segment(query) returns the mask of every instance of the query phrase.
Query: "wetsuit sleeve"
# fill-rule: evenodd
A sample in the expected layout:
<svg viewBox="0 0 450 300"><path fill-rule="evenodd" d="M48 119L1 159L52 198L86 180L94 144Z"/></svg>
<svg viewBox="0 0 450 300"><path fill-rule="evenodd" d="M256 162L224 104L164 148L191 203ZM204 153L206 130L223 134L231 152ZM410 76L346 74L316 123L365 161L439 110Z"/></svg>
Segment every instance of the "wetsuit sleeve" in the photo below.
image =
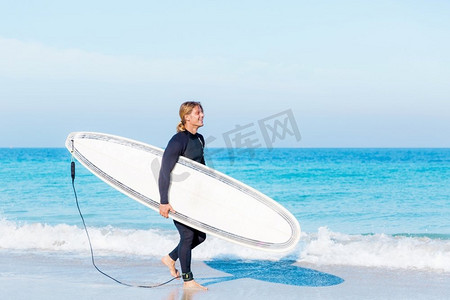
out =
<svg viewBox="0 0 450 300"><path fill-rule="evenodd" d="M199 133L199 137L201 141L203 149L203 153L204 151L205 145L205 141L203 136L200 134ZM200 163L204 165L206 165L205 159L203 154L202 159Z"/></svg>
<svg viewBox="0 0 450 300"><path fill-rule="evenodd" d="M159 184L160 202L162 204L169 204L168 196L168 192L170 184L170 175L172 170L177 162L179 157L183 151L183 144L179 137L175 134L169 142L163 154L158 184Z"/></svg>

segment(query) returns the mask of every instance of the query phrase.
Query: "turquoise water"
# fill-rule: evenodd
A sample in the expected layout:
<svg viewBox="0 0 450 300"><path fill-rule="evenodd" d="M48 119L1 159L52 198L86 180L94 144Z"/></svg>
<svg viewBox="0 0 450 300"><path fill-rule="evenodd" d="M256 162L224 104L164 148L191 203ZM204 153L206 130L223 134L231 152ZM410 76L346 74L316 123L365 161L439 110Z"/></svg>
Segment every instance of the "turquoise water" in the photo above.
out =
<svg viewBox="0 0 450 300"><path fill-rule="evenodd" d="M303 230L312 231L323 225L337 231L351 234L382 233L396 234L401 233L421 233L450 235L450 149L275 149L271 151L259 149L252 152L235 153L236 157L232 160L226 156L213 160L214 167L262 191L288 208L301 222Z"/></svg>
<svg viewBox="0 0 450 300"><path fill-rule="evenodd" d="M317 253L317 244L325 245L337 255L337 246L348 247L350 242L356 239L361 251L364 247L379 246L391 246L393 252L402 255L395 247L408 245L411 252L417 242L426 249L432 244L436 253L444 253L443 259L447 260L450 235L450 149L263 149L247 150L207 149L207 164L261 191L274 199L291 211L300 222L304 236L296 253L297 260L308 260L312 255L319 260L328 252ZM10 234L12 238L0 237L0 249L15 249L40 248L34 243L26 244L16 241L36 234L47 235L57 234L72 236L82 239L81 222L77 211L71 184L70 169L71 156L66 149L0 149L0 232ZM80 204L88 224L93 230L98 229L101 236L117 237L128 236L128 242L133 246L132 233L136 230L145 232L154 231L159 237L166 238L166 233L175 234L173 223L162 218L155 212L120 194L98 179L77 163L76 185ZM41 247L59 250L55 243L68 245L69 241L55 241L49 238L53 244ZM105 241L104 248L113 251L118 250ZM432 267L439 262L431 261L426 267ZM339 257L340 262L345 264L347 257ZM424 254L412 253L413 259ZM68 247L68 251L76 251L76 247ZM373 254L379 256L385 253L380 251ZM228 246L224 246L223 252L227 252ZM347 255L353 255L349 247ZM212 251L206 257L215 256Z"/></svg>
<svg viewBox="0 0 450 300"><path fill-rule="evenodd" d="M233 158L223 149L212 149L214 156L208 155L208 165L261 191L279 202L287 208L298 218L304 231L315 231L320 225L344 233L434 234L450 235L450 149L256 149L252 151L236 151ZM70 154L64 149L0 149L0 156L0 213L2 218L20 222L38 222L54 225L62 223L74 225L79 224L79 217L74 209L75 205L70 176ZM77 163L76 185L84 212L92 225L101 226L110 225L128 228L146 228L153 225L161 226L156 213L129 199L102 182Z"/></svg>

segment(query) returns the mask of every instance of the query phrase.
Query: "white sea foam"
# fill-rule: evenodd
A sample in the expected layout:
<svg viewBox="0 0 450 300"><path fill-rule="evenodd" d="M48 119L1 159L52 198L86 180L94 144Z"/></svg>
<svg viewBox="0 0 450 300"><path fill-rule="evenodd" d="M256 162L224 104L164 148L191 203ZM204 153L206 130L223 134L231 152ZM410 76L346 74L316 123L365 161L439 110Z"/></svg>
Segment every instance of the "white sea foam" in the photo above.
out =
<svg viewBox="0 0 450 300"><path fill-rule="evenodd" d="M439 271L450 272L450 240L433 239L426 237L417 237L395 236L383 234L365 235L350 235L332 232L327 227L320 227L317 234L304 235L302 242L306 245L301 249L300 258L301 261L317 264L332 265L345 265L375 267L380 267L414 269L427 269Z"/></svg>
<svg viewBox="0 0 450 300"><path fill-rule="evenodd" d="M384 234L366 235L350 235L333 232L323 226L315 233L303 233L301 241L297 248L288 254L288 258L303 262L321 265L344 265L374 267L429 270L441 272L450 272L450 240L433 239L425 237L398 237ZM53 226L38 223L21 225L5 220L0 220L0 249L7 250L27 250L73 252L83 254L89 254L89 246L84 230L76 226L71 226L64 224ZM171 231L165 231L157 229L141 230L134 230L109 227L88 229L96 255L129 255L160 256L164 255L174 247L178 240L178 234L175 230ZM262 251L250 249L208 236L208 241L194 251L194 259L207 260L219 258L244 259L257 259L278 260L286 257L286 253L282 254L269 253Z"/></svg>

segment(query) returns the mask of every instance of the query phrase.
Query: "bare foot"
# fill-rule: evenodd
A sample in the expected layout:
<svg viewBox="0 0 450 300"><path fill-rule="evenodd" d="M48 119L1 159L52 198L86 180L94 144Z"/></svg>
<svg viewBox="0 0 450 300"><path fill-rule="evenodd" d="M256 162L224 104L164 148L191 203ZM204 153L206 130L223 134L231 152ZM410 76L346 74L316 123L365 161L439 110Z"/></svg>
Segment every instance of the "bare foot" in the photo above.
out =
<svg viewBox="0 0 450 300"><path fill-rule="evenodd" d="M178 270L175 267L175 261L172 260L168 254L161 259L162 263L168 267L172 276L174 277L178 277L179 280L180 275Z"/></svg>
<svg viewBox="0 0 450 300"><path fill-rule="evenodd" d="M183 288L186 289L193 289L208 290L208 288L204 286L200 285L200 284L193 280L185 282L184 283Z"/></svg>

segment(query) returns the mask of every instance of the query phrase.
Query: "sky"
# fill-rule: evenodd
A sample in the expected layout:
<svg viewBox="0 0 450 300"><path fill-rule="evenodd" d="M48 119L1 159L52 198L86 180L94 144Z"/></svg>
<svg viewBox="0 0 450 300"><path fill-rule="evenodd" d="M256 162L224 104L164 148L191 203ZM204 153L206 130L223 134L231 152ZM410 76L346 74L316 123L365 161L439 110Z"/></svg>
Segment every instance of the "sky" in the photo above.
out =
<svg viewBox="0 0 450 300"><path fill-rule="evenodd" d="M118 135L165 147L179 121L178 110L183 101L201 101L205 112L205 126L199 130L207 139L209 147L237 146L226 141L237 142L236 133L245 138L243 146L275 147L450 147L450 1L345 1L194 1L25 1L0 1L0 147L63 147L67 135L74 131L94 131ZM271 144L264 139L264 130L275 134Z"/></svg>

